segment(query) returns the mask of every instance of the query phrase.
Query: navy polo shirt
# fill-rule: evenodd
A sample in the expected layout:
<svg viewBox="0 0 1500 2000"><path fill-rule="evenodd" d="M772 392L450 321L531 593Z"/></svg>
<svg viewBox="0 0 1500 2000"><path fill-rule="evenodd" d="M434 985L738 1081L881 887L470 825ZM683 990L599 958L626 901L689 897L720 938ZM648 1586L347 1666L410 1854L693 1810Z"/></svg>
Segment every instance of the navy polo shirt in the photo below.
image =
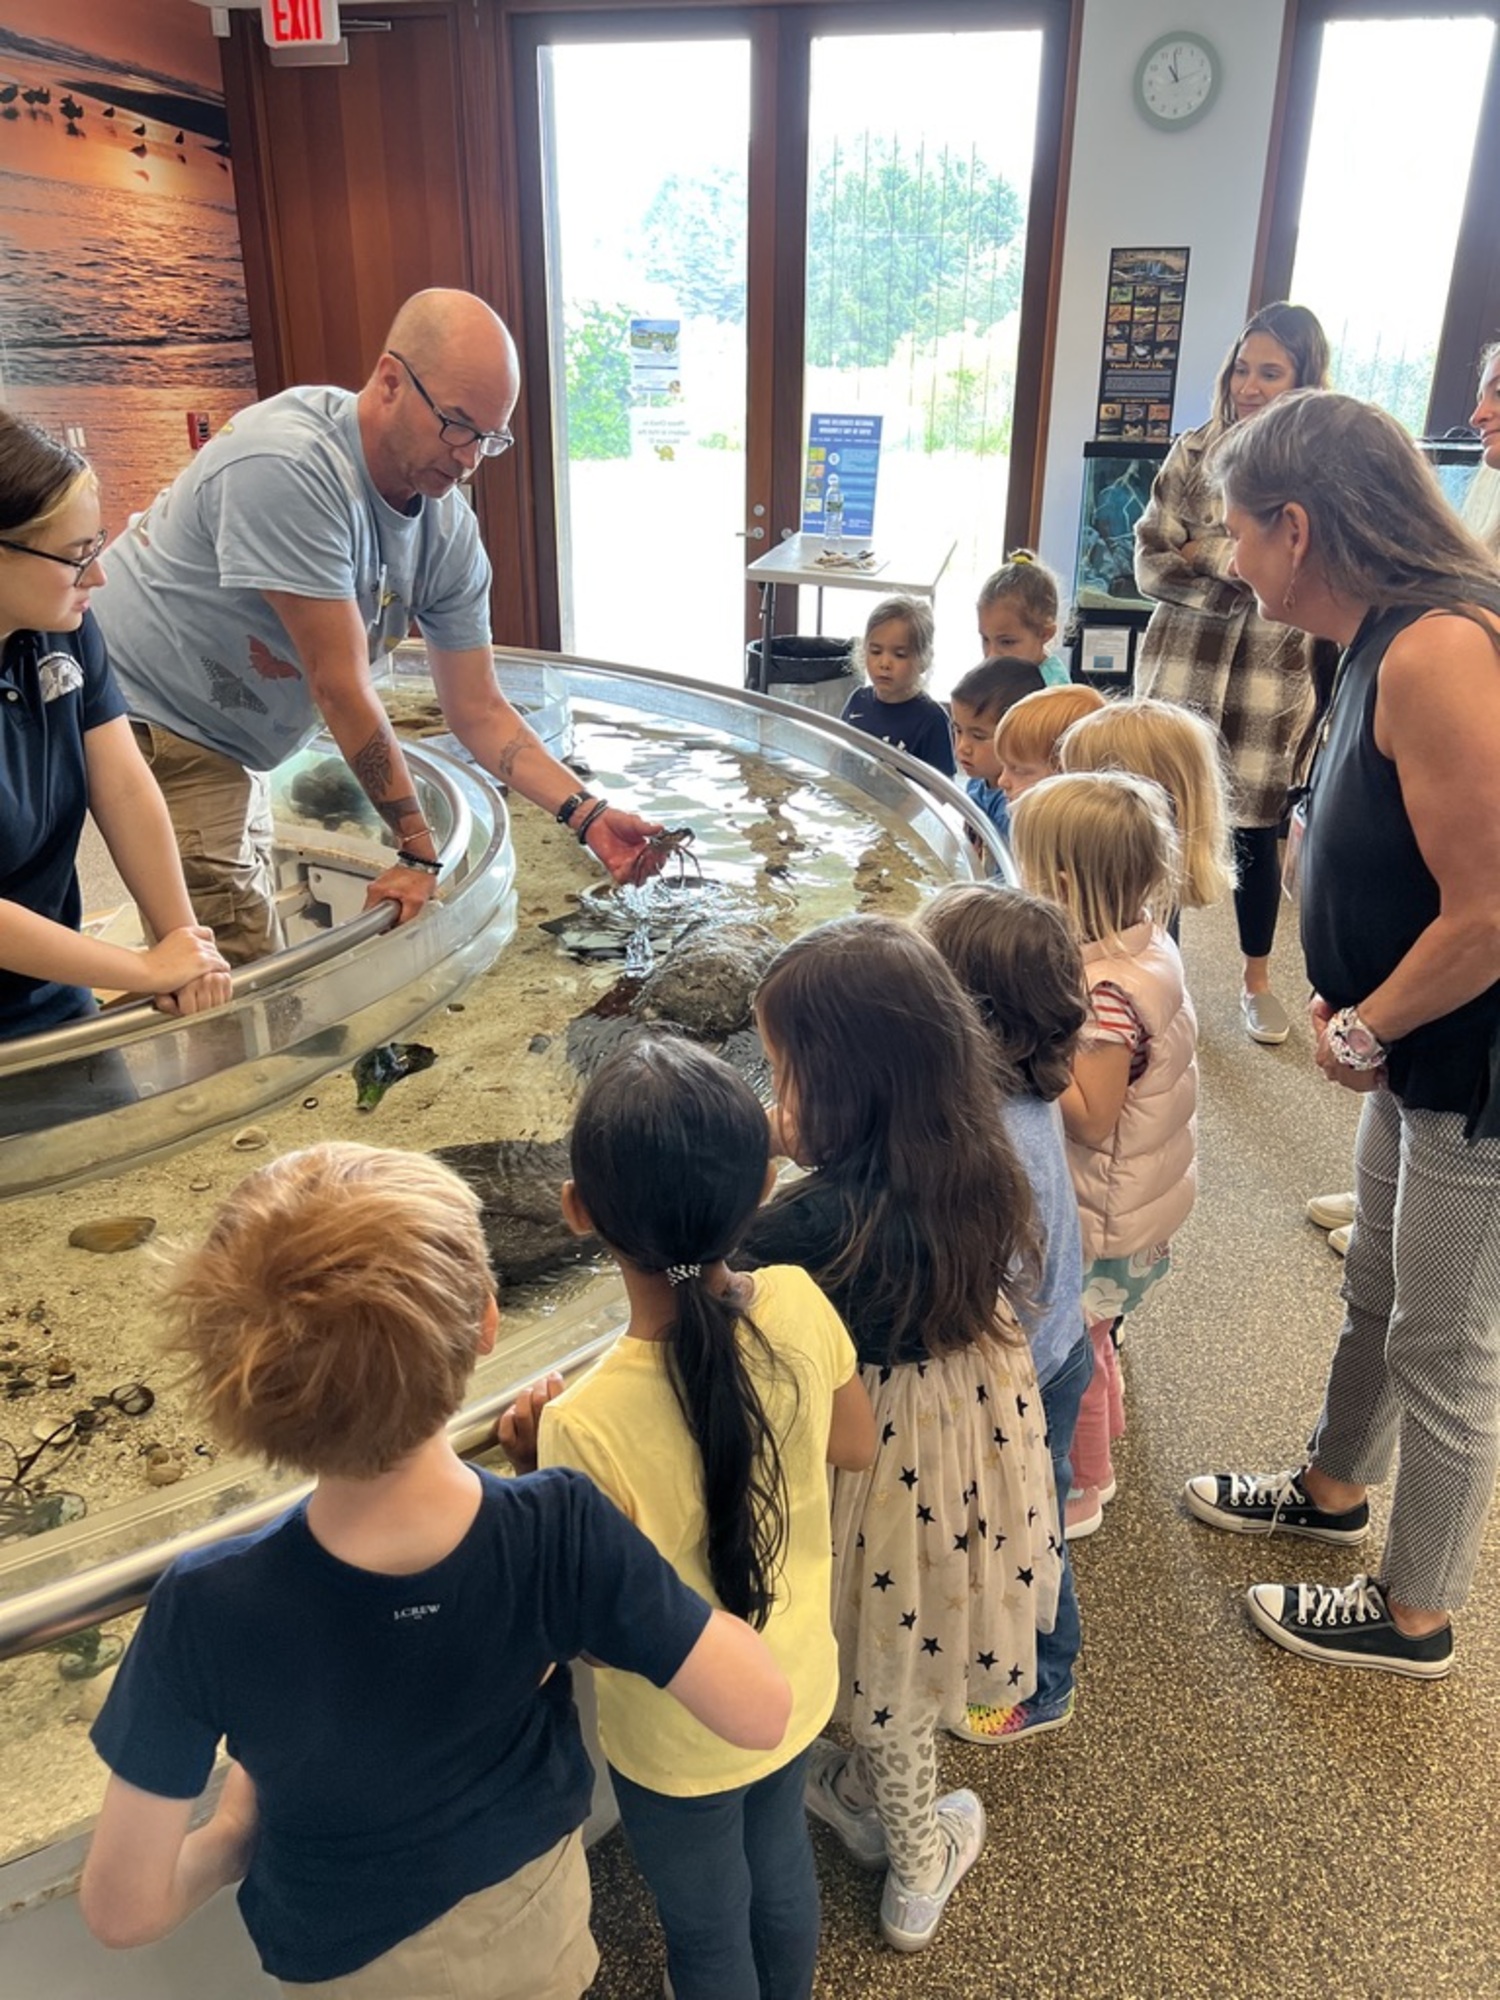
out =
<svg viewBox="0 0 1500 2000"><path fill-rule="evenodd" d="M112 676L102 635L91 613L86 613L80 628L74 633L13 632L0 655L0 898L76 930L81 922L81 896L76 873L76 854L88 805L85 739L87 732L127 712ZM91 1010L92 997L85 989L32 978L0 968L0 1040L42 1031Z"/></svg>

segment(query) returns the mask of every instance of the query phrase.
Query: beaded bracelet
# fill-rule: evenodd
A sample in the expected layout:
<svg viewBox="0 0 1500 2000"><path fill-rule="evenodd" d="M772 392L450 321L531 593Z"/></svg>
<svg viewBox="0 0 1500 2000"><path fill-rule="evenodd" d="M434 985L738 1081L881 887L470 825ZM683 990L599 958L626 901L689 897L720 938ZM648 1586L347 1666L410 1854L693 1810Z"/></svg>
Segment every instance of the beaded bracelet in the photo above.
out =
<svg viewBox="0 0 1500 2000"><path fill-rule="evenodd" d="M588 832L596 821L608 810L608 802L602 799L596 801L577 830L577 836L580 846L586 845Z"/></svg>

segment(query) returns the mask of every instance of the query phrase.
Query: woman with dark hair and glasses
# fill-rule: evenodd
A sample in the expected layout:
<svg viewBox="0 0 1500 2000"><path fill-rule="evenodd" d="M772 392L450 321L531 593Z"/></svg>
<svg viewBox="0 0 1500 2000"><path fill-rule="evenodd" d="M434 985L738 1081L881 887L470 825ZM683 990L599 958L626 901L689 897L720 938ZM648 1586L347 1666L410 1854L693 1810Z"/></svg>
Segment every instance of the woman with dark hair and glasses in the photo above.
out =
<svg viewBox="0 0 1500 2000"><path fill-rule="evenodd" d="M166 1011L191 1013L228 999L228 972L209 931L194 921L164 802L135 746L89 605L91 589L102 582L100 508L95 476L81 456L11 414L0 410L0 1041L28 1035L94 1011L93 987L152 995ZM131 950L80 935L81 900L75 866L77 843L90 810L156 943L143 950Z"/></svg>

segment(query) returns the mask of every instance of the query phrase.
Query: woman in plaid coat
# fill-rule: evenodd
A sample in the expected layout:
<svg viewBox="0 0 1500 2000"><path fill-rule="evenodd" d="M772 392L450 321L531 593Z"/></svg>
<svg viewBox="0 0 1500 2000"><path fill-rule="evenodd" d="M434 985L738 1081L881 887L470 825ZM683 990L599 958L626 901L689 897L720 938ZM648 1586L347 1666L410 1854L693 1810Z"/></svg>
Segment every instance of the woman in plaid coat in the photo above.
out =
<svg viewBox="0 0 1500 2000"><path fill-rule="evenodd" d="M1233 573L1221 502L1206 465L1213 446L1232 424L1251 418L1288 389L1328 386L1328 344L1313 313L1285 302L1264 307L1252 317L1227 355L1216 382L1211 420L1177 438L1154 483L1151 499L1136 528L1135 574L1141 593L1159 600L1136 658L1136 692L1181 703L1201 713L1222 732L1231 782L1238 880L1235 901L1244 966L1241 1006L1248 1034L1258 1042L1281 1043L1289 1032L1288 1016L1270 988L1269 967L1279 903L1278 831L1310 729L1314 706L1313 641L1307 634L1259 616L1253 592Z"/></svg>

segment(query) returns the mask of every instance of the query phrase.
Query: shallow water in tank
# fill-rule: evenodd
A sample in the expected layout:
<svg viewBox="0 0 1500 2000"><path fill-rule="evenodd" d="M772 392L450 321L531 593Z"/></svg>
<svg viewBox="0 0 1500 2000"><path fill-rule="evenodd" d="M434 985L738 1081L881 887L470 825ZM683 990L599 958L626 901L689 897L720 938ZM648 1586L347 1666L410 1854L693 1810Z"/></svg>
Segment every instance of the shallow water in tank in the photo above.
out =
<svg viewBox="0 0 1500 2000"><path fill-rule="evenodd" d="M336 1070L238 1135L222 1131L174 1154L87 1184L5 1204L0 1284L0 1480L38 1445L24 1500L0 1488L0 1596L31 1583L183 1529L282 1487L275 1474L221 1459L162 1355L154 1298L156 1245L196 1239L240 1177L283 1151L333 1137L410 1148L563 1136L581 1083L567 1052L567 1027L620 981L622 960L589 961L567 954L541 924L625 907L627 928L663 899L683 914L759 922L785 941L823 919L858 909L905 915L933 885L968 867L953 828L942 841L891 785L891 804L877 803L859 753L831 750L821 771L810 757L763 753L691 722L658 721L609 702L575 703L572 756L596 793L696 836L679 884L675 859L665 888L620 892L607 885L572 835L523 803L513 810L519 908L516 934L494 964L410 1035L437 1059L393 1086L373 1112L358 1112L349 1069ZM79 1662L77 1645L0 1664L0 1857L28 1850L94 1809L101 1778L85 1736L97 1682L64 1678ZM618 1324L619 1290L597 1267L574 1268L504 1298L501 1347L475 1380L493 1386L534 1373ZM117 1254L95 1254L67 1244L76 1225L120 1216L152 1219L148 1242ZM40 1442L80 1408L98 1412L92 1427L55 1447ZM139 1382L153 1392L151 1409L135 1415L108 1397ZM129 1618L107 1629L106 1640L128 1637Z"/></svg>

